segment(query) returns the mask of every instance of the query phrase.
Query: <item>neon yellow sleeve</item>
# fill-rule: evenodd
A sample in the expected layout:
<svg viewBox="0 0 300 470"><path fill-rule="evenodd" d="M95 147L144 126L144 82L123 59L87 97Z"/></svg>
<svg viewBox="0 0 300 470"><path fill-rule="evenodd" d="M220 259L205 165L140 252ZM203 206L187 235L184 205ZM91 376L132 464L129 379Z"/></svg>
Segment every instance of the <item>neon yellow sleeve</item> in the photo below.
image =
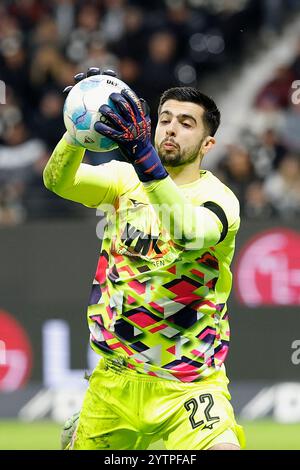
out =
<svg viewBox="0 0 300 470"><path fill-rule="evenodd" d="M149 199L159 217L162 224L168 231L174 242L179 245L191 250L206 247L213 246L220 241L223 229L223 224L218 216L208 208L200 205L197 207L188 201L181 190L173 181L169 176L162 180L146 183L144 183L144 187L147 193Z"/></svg>
<svg viewBox="0 0 300 470"><path fill-rule="evenodd" d="M81 163L86 149L80 146L69 144L63 137L54 150L44 170L43 177L45 186L50 190L62 197L82 204L88 207L98 207L102 204L114 204L117 197L125 191L120 172L125 165L130 165L120 162L109 162L111 163L95 166ZM121 169L116 171L118 164Z"/></svg>

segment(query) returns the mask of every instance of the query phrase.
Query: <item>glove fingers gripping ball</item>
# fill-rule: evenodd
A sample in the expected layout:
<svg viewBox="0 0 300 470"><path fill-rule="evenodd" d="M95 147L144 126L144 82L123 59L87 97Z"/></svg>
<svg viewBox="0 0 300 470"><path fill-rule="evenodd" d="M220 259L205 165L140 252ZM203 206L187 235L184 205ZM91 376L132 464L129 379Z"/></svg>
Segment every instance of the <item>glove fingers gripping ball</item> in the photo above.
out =
<svg viewBox="0 0 300 470"><path fill-rule="evenodd" d="M73 86L66 87L64 91L68 93L64 106L63 113L64 121L67 131L76 143L91 151L106 152L117 148L118 144L109 138L95 131L94 124L99 121L105 123L107 119L98 109L103 105L108 105L113 109L117 110L114 104L110 98L110 95L115 92L120 93L124 90L129 90L129 88L125 83L114 76L114 72L108 70L101 75L98 68L90 68L87 73L79 73L74 78L77 83Z"/></svg>

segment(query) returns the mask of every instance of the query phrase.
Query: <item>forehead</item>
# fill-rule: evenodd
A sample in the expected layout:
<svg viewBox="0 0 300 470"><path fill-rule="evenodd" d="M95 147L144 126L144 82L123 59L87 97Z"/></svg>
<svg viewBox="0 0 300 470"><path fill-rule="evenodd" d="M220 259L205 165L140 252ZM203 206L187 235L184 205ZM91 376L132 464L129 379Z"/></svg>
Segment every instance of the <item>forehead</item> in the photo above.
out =
<svg viewBox="0 0 300 470"><path fill-rule="evenodd" d="M171 99L166 101L161 107L159 115L165 112L172 115L176 117L182 115L190 115L195 119L198 124L202 123L202 118L204 113L204 109L198 104L186 101L187 102L183 102Z"/></svg>

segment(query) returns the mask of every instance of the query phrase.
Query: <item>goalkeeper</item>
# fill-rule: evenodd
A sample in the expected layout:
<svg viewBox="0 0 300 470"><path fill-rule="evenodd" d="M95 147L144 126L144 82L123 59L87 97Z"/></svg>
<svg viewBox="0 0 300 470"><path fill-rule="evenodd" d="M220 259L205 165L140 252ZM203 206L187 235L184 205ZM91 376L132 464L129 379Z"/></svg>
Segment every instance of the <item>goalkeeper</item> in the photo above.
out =
<svg viewBox="0 0 300 470"><path fill-rule="evenodd" d="M239 204L234 194L210 172L199 169L203 158L215 143L215 136L220 120L220 114L213 100L194 88L177 86L164 92L160 100L154 147L150 138L150 120L143 102L130 89L110 95L117 111L104 104L100 110L105 119L95 123L95 130L118 143L125 161L93 166L82 163L85 150L66 133L56 147L44 171L44 186L60 196L92 208L101 208L106 212L107 221L97 268L89 301L88 314L91 347L103 357L92 373L70 449L146 449L153 440L163 439L167 450L238 449L243 445L243 430L236 423L230 401L224 362L228 352L229 330L226 304L231 288L230 264L234 253L235 237L239 227ZM98 69L92 68L86 75L100 73ZM81 80L86 74L79 74L74 79Z"/></svg>

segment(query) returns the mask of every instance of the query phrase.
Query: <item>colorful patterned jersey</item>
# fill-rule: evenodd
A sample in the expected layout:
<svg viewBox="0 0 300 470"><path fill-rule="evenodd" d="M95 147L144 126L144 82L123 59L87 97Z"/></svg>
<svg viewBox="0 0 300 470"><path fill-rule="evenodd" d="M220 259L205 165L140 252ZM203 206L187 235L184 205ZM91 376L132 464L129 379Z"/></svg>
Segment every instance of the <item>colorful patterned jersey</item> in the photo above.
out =
<svg viewBox="0 0 300 470"><path fill-rule="evenodd" d="M89 303L88 314L92 348L99 353L140 373L185 382L197 381L209 375L222 366L228 352L229 330L226 302L230 292L232 280L230 265L233 256L236 234L239 227L239 205L237 199L229 189L208 171L201 171L197 181L178 187L186 200L195 207L218 207L226 220L226 230L220 241L200 249L189 249L175 242L165 228L149 200L148 195L129 163L111 162L101 166L106 178L114 178L115 183L105 194L104 202L114 200L114 212L107 215L107 224ZM114 191L114 195L109 195L109 191ZM117 181L120 187L116 188ZM216 241L220 238L219 232Z"/></svg>
<svg viewBox="0 0 300 470"><path fill-rule="evenodd" d="M226 303L230 292L232 279L230 265L234 253L235 237L239 227L239 203L231 191L208 171L200 171L199 178L192 183L178 187L170 177L161 180L143 184L139 181L132 166L127 163L113 161L103 165L93 166L82 163L84 148L67 143L63 137L56 147L44 171L44 180L46 187L63 197L90 207L100 207L107 215L107 223L88 308L88 317L92 346L98 353L112 359L112 364L121 364L140 373L185 382L191 382L203 379L222 367L228 351L229 331Z"/></svg>

